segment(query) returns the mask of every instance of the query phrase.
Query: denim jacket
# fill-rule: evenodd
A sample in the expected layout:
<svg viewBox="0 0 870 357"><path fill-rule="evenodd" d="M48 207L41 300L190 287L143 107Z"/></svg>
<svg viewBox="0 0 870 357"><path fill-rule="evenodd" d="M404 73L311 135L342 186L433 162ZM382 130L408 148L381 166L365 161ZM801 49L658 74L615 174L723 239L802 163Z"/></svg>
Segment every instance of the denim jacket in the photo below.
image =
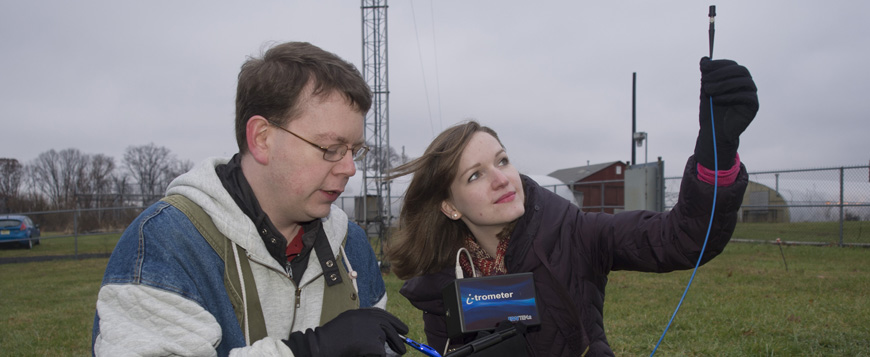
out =
<svg viewBox="0 0 870 357"><path fill-rule="evenodd" d="M292 351L281 341L294 331L302 331L319 326L324 284L314 251L298 288L286 272L268 253L250 220L241 211L222 187L214 172L215 165L225 163L227 159L209 159L171 183L167 194L182 194L201 206L211 217L220 231L248 253L269 336L248 347L223 283L223 262L184 213L166 202L159 202L146 209L123 233L109 261L98 297L93 332L93 351L95 355L192 355L201 356L292 355ZM360 307L386 307L386 292L377 261L362 228L348 220L346 214L334 205L329 216L322 219L323 227L336 256L342 241L347 237L344 248L352 269L357 271Z"/></svg>

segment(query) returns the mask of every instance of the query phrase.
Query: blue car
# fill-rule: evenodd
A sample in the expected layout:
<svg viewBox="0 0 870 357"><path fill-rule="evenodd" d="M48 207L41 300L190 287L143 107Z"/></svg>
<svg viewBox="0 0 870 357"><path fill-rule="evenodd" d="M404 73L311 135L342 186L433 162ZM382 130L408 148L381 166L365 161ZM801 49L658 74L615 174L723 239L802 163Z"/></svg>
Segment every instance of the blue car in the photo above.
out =
<svg viewBox="0 0 870 357"><path fill-rule="evenodd" d="M0 215L0 243L14 241L32 250L34 244L39 244L40 230L38 225L35 225L29 217L21 215Z"/></svg>

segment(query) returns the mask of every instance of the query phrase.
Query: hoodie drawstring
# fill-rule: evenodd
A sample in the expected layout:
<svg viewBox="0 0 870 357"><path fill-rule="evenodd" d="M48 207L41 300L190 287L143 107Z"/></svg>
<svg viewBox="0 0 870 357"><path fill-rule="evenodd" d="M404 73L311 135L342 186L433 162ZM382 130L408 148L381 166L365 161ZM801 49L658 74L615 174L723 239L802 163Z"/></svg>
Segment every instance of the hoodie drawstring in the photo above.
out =
<svg viewBox="0 0 870 357"><path fill-rule="evenodd" d="M347 266L348 274L351 279L353 283L354 288L358 296L359 292L357 281L357 273L352 267L348 258L345 250L343 245L340 245L340 249L342 257L346 266Z"/></svg>
<svg viewBox="0 0 870 357"><path fill-rule="evenodd" d="M250 330L248 312L247 308L248 308L244 275L242 271L241 264L237 263L236 265L239 278L240 282L240 288L242 296L242 300L244 308L244 334L246 345L251 345L250 336ZM239 262L239 255L237 247L237 244L233 241L232 246L234 257L236 262Z"/></svg>

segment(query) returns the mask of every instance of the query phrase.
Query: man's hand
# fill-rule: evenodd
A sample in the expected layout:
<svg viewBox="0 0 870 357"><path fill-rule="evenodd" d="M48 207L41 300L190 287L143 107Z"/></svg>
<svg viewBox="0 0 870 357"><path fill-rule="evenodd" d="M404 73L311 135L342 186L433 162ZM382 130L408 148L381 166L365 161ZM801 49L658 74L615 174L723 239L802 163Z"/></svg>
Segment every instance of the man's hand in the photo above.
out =
<svg viewBox="0 0 870 357"><path fill-rule="evenodd" d="M385 341L392 350L402 355L407 351L402 340L398 335L408 333L408 327L396 317L379 308L363 308L344 312L322 326L302 332L293 332L285 342L293 351L296 356L386 356Z"/></svg>

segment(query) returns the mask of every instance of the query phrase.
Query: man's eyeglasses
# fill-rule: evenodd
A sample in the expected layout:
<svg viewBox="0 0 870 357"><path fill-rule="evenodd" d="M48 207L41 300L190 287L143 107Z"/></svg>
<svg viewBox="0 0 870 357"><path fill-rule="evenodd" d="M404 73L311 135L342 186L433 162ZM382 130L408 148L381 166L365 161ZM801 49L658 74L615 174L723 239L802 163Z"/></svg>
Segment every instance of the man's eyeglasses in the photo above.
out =
<svg viewBox="0 0 870 357"><path fill-rule="evenodd" d="M323 152L323 159L330 162L336 162L341 160L349 150L354 161L358 161L364 158L369 149L370 148L362 144L353 147L342 144L334 144L327 147L323 147L310 141L287 129L268 120L268 123L302 140Z"/></svg>

